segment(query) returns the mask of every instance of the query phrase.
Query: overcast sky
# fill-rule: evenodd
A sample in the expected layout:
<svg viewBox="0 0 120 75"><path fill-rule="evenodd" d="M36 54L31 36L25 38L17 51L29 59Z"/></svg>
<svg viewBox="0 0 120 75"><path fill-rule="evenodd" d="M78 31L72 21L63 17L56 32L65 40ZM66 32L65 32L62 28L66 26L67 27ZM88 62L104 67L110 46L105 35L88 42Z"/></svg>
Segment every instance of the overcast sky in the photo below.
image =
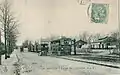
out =
<svg viewBox="0 0 120 75"><path fill-rule="evenodd" d="M87 12L88 6L89 4L84 5L80 5L77 1L78 0L13 0L13 5L14 11L15 11L17 15L19 20L20 20L21 24L19 27L19 30L21 34L19 38L19 41L26 40L24 39L29 39L33 40L38 39L41 37L43 37L50 36L51 34L71 36L76 35L84 31L92 32L107 33L117 29L118 28L117 11L117 0L92 0L92 2L99 3L106 3L110 4L109 7L109 12L108 17L109 15L108 23L106 24L99 24L91 23L90 20L89 15L88 17Z"/></svg>

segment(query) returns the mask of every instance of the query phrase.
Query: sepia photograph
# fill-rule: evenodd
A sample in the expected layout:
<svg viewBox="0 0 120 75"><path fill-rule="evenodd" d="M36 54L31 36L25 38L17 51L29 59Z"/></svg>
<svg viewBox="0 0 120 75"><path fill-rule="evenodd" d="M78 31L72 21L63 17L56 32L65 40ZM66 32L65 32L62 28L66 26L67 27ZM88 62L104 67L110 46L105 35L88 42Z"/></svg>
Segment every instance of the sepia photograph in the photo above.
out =
<svg viewBox="0 0 120 75"><path fill-rule="evenodd" d="M120 75L120 0L0 0L0 75Z"/></svg>

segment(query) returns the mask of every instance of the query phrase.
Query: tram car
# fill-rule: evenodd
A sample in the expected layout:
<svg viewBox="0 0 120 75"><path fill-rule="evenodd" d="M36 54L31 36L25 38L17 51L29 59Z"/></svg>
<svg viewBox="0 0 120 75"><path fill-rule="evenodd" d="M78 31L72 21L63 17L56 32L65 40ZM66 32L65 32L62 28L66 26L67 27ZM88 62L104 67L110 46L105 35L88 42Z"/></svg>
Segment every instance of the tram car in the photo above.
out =
<svg viewBox="0 0 120 75"><path fill-rule="evenodd" d="M47 56L48 50L49 48L47 43L43 43L45 44L40 44L40 49L38 55L41 56Z"/></svg>
<svg viewBox="0 0 120 75"><path fill-rule="evenodd" d="M66 55L70 55L71 53L72 40L69 38L59 38L61 39L53 40L51 42L51 47L52 55L59 55L57 56Z"/></svg>

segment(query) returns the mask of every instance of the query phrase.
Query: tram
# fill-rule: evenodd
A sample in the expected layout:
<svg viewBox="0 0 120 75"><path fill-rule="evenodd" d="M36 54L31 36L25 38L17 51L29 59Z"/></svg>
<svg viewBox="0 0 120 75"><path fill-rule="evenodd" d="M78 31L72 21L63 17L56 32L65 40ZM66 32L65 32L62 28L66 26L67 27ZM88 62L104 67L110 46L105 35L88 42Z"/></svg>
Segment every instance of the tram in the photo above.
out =
<svg viewBox="0 0 120 75"><path fill-rule="evenodd" d="M48 50L49 48L47 43L43 43L45 44L40 44L40 49L38 55L41 56L47 56Z"/></svg>
<svg viewBox="0 0 120 75"><path fill-rule="evenodd" d="M53 40L51 42L51 49L52 55L59 55L57 56L66 55L70 55L71 53L72 40L69 38L59 38L61 39Z"/></svg>

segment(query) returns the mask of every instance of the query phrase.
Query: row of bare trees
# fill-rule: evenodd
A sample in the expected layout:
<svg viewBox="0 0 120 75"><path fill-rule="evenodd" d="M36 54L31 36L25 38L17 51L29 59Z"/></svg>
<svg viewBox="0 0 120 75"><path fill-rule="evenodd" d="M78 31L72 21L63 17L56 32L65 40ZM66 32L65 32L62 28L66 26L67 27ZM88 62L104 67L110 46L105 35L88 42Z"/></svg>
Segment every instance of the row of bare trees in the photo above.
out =
<svg viewBox="0 0 120 75"><path fill-rule="evenodd" d="M14 49L14 48L16 45L17 38L16 40L17 36L18 38L18 33L19 33L17 28L18 26L18 21L14 15L15 15L12 11L11 6L12 4L8 1L10 0L3 0L3 2L1 2L0 7L0 18L1 30L3 31L4 35L4 41L5 39L4 44L5 55L5 59L6 59L10 57L10 55ZM0 57L2 55L1 53Z"/></svg>
<svg viewBox="0 0 120 75"><path fill-rule="evenodd" d="M119 32L117 31L112 31L111 33L105 34L104 35L99 33L93 34L86 32L82 32L84 33L79 34L79 38L84 41L88 42L92 42L93 40L93 42L98 40L99 39L107 36L112 37L119 40Z"/></svg>
<svg viewBox="0 0 120 75"><path fill-rule="evenodd" d="M79 34L79 39L83 40L84 41L89 43L92 42L97 41L99 39L104 37L105 36L99 33L93 34L86 32L82 32L84 33Z"/></svg>

